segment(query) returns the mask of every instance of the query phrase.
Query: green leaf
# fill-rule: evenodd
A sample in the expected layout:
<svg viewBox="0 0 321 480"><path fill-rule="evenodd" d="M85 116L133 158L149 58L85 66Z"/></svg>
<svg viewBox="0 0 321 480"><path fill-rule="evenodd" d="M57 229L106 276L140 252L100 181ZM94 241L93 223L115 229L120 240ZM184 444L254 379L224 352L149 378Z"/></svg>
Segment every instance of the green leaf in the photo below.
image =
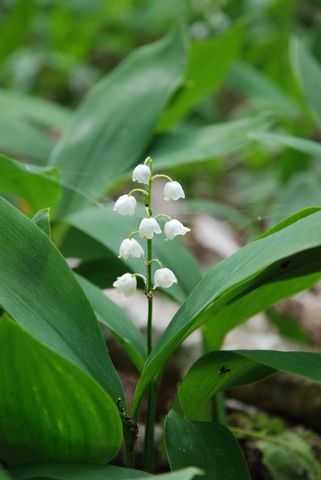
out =
<svg viewBox="0 0 321 480"><path fill-rule="evenodd" d="M178 397L185 416L192 420L196 418L198 412L209 399L218 392L233 387L256 382L275 372L274 369L258 363L250 359L241 356L236 353L229 351L219 351L206 354L194 363L183 380L178 391Z"/></svg>
<svg viewBox="0 0 321 480"><path fill-rule="evenodd" d="M282 90L263 74L252 66L242 62L236 62L232 67L229 79L233 87L234 88L252 99L258 103L260 107L271 109L284 115L291 118L297 118L300 113L299 108L295 100L288 96L286 92Z"/></svg>
<svg viewBox="0 0 321 480"><path fill-rule="evenodd" d="M259 125L264 128L271 123L271 117L264 115L260 115L256 117L202 127L182 127L172 132L157 137L151 148L151 155L153 158L153 166L155 170L159 170L180 165L186 165L203 161L213 157L221 156L229 154L242 148L250 142L249 133L253 130L257 129Z"/></svg>
<svg viewBox="0 0 321 480"><path fill-rule="evenodd" d="M321 75L321 67L317 61L306 49L299 40L294 38L291 43L290 50L290 57L293 68L298 81L305 96L308 105L319 128L321 128L321 100L319 92L320 91Z"/></svg>
<svg viewBox="0 0 321 480"><path fill-rule="evenodd" d="M13 477L9 476L8 472L1 469L0 470L0 480L12 480L12 478Z"/></svg>
<svg viewBox="0 0 321 480"><path fill-rule="evenodd" d="M321 250L321 212L318 211L297 221L282 230L249 244L218 264L208 272L193 290L183 305L176 314L154 348L146 363L143 373L137 385L134 400L133 411L136 412L143 393L150 380L160 375L169 357L183 340L193 331L211 319L216 325L217 329L221 328L226 332L226 326L220 320L220 314L224 315L224 309L233 308L233 303L239 302L236 318L230 317L230 327L232 322L238 322L238 316L244 314L239 308L241 302L250 301L246 296L252 295L260 302L265 304L264 309L281 298L283 294L295 293L320 278L321 266L320 254ZM261 287L266 297L262 298L262 291L256 297L256 290ZM246 303L247 311L258 307ZM215 333L220 340L222 333ZM281 285L286 282L283 291ZM276 285L279 290L275 291Z"/></svg>
<svg viewBox="0 0 321 480"><path fill-rule="evenodd" d="M31 24L37 11L36 5L33 1L18 0L14 5L10 15L5 17L6 21L1 25L0 50L0 63L9 56L14 50L23 45L26 36L28 35Z"/></svg>
<svg viewBox="0 0 321 480"><path fill-rule="evenodd" d="M235 208L231 206L221 202L210 200L196 200L184 200L184 202L181 206L182 211L186 212L202 212L230 220L230 221L243 226L248 225L249 221L248 217L240 212Z"/></svg>
<svg viewBox="0 0 321 480"><path fill-rule="evenodd" d="M98 288L83 278L76 274L76 277L91 304L92 307L96 314L98 320L108 328L120 343L140 372L142 370L146 357L146 351L143 338L139 330L123 309L119 307L113 302Z"/></svg>
<svg viewBox="0 0 321 480"><path fill-rule="evenodd" d="M36 225L3 199L0 199L0 268L3 281L0 284L0 305L24 328L39 341L52 350L94 377L112 396L115 400L122 395L122 388L118 377L111 362L93 311L86 297L67 264L52 242Z"/></svg>
<svg viewBox="0 0 321 480"><path fill-rule="evenodd" d="M11 470L14 480L30 480L44 476L48 479L57 480L132 480L139 480L147 478L156 478L159 480L191 480L195 475L201 472L197 469L192 467L169 473L154 475L138 470L124 468L112 465L103 466L99 465L63 464L36 464L15 468Z"/></svg>
<svg viewBox="0 0 321 480"><path fill-rule="evenodd" d="M209 480L250 480L250 476L248 470L243 454L237 442L228 429L219 424L204 422L192 422L182 417L172 410L167 416L165 426L165 435L166 449L170 465L173 470L185 467L189 465L193 465L200 468L205 471L204 479Z"/></svg>
<svg viewBox="0 0 321 480"><path fill-rule="evenodd" d="M65 127L70 122L71 114L67 108L60 105L41 98L25 95L17 91L11 90L0 89L0 107L2 114L10 115L16 118L24 119L46 127L59 129L60 130Z"/></svg>
<svg viewBox="0 0 321 480"><path fill-rule="evenodd" d="M122 436L122 426L119 413L114 402L95 380L80 369L43 345L18 325L3 317L0 321L0 369L1 373L0 392L0 456L8 465L17 465L30 462L47 461L65 462L64 461L105 463L114 458L120 447Z"/></svg>
<svg viewBox="0 0 321 480"><path fill-rule="evenodd" d="M175 96L170 106L166 109L161 118L158 126L160 130L166 129L180 120L205 96L218 88L224 79L231 64L238 52L242 43L243 31L243 23L237 23L234 27L222 35L202 41L192 43L190 47L188 65L184 84Z"/></svg>
<svg viewBox="0 0 321 480"><path fill-rule="evenodd" d="M121 241L125 238L133 231L137 230L140 219L144 216L143 209L138 209L139 213L132 217L124 217L113 211L113 205L109 204L100 207L93 207L73 214L67 217L65 221L98 241L110 250L116 255L118 255ZM154 255L166 266L174 271L179 283L171 288L168 293L179 301L184 301L187 295L193 288L200 279L200 272L196 261L193 256L189 253L178 237L169 243L164 241L163 236L159 236L153 240ZM145 274L145 267L144 263L141 259L129 258L123 262L128 266L131 271L138 272Z"/></svg>
<svg viewBox="0 0 321 480"><path fill-rule="evenodd" d="M46 164L47 160L54 145L48 134L44 130L21 119L12 117L10 115L0 119L0 151L7 154L20 157L43 164Z"/></svg>
<svg viewBox="0 0 321 480"><path fill-rule="evenodd" d="M0 180L0 190L4 192L26 201L31 207L33 211L50 207L55 207L60 192L59 179L59 175L57 169L50 167L43 167L22 163L11 159L0 154L0 167L1 171Z"/></svg>
<svg viewBox="0 0 321 480"><path fill-rule="evenodd" d="M307 345L311 344L309 337L302 326L294 319L278 312L275 309L269 308L265 313L268 319L274 327L276 327L280 335L293 341Z"/></svg>
<svg viewBox="0 0 321 480"><path fill-rule="evenodd" d="M257 443L258 449L262 452L263 456L262 461L271 475L272 480L299 480L303 479L310 480L321 480L321 468L319 460L316 457L311 446L298 435L292 432L284 432L276 437L271 437Z"/></svg>
<svg viewBox="0 0 321 480"><path fill-rule="evenodd" d="M61 170L63 183L93 200L98 199L118 176L126 171L136 162L141 161L145 149L149 143L156 122L171 95L181 81L184 74L185 58L182 31L176 30L165 38L153 44L140 48L134 52L105 78L92 89L78 109L69 129L51 156L50 164L56 166ZM73 192L68 191L63 197L59 213L60 217L84 206L84 201Z"/></svg>
<svg viewBox="0 0 321 480"><path fill-rule="evenodd" d="M51 238L50 216L50 209L48 208L49 209L44 209L40 210L32 217L32 221L50 238Z"/></svg>
<svg viewBox="0 0 321 480"><path fill-rule="evenodd" d="M270 210L270 216L277 221L279 221L292 214L298 210L312 206L321 206L321 182L320 180L313 171L305 171L293 175L287 183L277 194Z"/></svg>
<svg viewBox="0 0 321 480"><path fill-rule="evenodd" d="M271 132L257 131L253 131L249 132L249 137L253 139L273 145L273 147L278 144L284 146L289 147L317 158L321 158L321 143L301 138L288 135Z"/></svg>

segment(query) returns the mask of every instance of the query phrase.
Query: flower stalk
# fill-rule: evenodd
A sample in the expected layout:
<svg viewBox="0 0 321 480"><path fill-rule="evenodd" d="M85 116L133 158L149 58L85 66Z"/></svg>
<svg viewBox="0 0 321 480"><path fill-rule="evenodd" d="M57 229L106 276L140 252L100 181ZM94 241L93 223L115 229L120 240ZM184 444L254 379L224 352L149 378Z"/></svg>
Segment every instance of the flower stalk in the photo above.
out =
<svg viewBox="0 0 321 480"><path fill-rule="evenodd" d="M182 186L167 175L159 174L152 176L152 157L147 157L144 163L136 166L133 172L132 180L144 184L145 188L134 188L126 195L122 195L115 203L114 210L125 216L131 216L135 214L136 202L133 193L142 193L144 197L144 204L147 216L141 220L138 230L131 232L128 237L121 242L119 253L119 258L126 259L130 257L145 258L146 276L136 273L126 273L119 277L113 284L117 291L128 296L134 294L137 286L136 277L141 277L144 281L148 307L147 320L147 355L151 354L153 343L152 333L153 329L153 292L157 287L170 288L177 280L174 273L169 269L163 266L159 259L153 257L153 245L152 240L155 234L161 234L162 230L156 219L163 216L167 221L164 227L164 232L167 240L172 240L178 235L184 235L190 230L178 221L163 213L153 216L151 203L152 183L159 178L165 178L170 181L164 185L164 199L168 201L186 197L185 196ZM147 390L147 416L144 443L144 459L145 469L151 473L155 472L155 444L154 433L157 397L157 382L151 381ZM146 241L146 253L138 241L131 238L137 234ZM152 277L152 263L158 263L159 267ZM137 421L138 412L135 412L134 422Z"/></svg>

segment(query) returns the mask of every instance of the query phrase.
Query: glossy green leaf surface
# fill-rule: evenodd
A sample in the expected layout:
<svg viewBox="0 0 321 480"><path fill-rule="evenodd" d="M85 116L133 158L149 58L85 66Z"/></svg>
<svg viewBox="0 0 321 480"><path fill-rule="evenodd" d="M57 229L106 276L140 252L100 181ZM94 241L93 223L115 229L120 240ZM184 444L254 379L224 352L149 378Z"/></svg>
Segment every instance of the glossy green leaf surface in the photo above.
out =
<svg viewBox="0 0 321 480"><path fill-rule="evenodd" d="M0 199L0 267L2 274L2 280L0 284L0 303L7 312L24 328L39 341L52 350L76 365L94 377L115 399L122 394L121 384L110 360L93 311L85 295L64 259L44 232L36 225L3 199Z"/></svg>
<svg viewBox="0 0 321 480"><path fill-rule="evenodd" d="M286 280L286 295L292 287L293 293L305 287L301 282L300 277L306 277L303 283L311 284L311 275L315 275L314 280L320 277L321 265L320 259L321 243L321 211L312 214L298 220L294 223L275 233L247 245L234 254L218 264L208 272L193 290L183 305L174 317L154 348L137 385L134 406L134 413L144 391L150 379L158 376L164 367L168 358L177 347L191 332L211 319L219 326L218 314L224 314L224 308L233 307L233 302L242 301L246 295L253 294L258 287L271 288L271 297L267 296L263 299L259 296L260 302L273 304L276 297L282 298L271 283Z"/></svg>
<svg viewBox="0 0 321 480"><path fill-rule="evenodd" d="M176 123L183 117L206 95L216 90L223 80L232 62L240 49L243 33L243 25L240 22L224 34L206 40L193 42L190 46L190 50L187 69L184 84L175 96L173 101L162 116L159 125L159 129L163 130Z"/></svg>
<svg viewBox="0 0 321 480"><path fill-rule="evenodd" d="M12 480L13 477L9 476L8 472L3 470L0 470L0 480Z"/></svg>
<svg viewBox="0 0 321 480"><path fill-rule="evenodd" d="M154 475L141 471L133 469L124 468L112 465L103 466L99 465L63 464L35 464L33 465L15 468L11 470L14 480L31 480L35 478L44 477L51 480L105 480L137 480L149 478L156 478L159 480L192 480L199 471L198 469L192 467L169 473Z"/></svg>
<svg viewBox="0 0 321 480"><path fill-rule="evenodd" d="M62 140L55 149L49 163L58 167L62 174L63 183L93 200L98 199L106 190L113 180L126 171L136 162L141 162L144 151L149 142L156 122L170 97L181 81L185 70L185 58L182 31L177 29L165 38L151 45L140 48L135 51L106 77L91 90L77 111L70 126ZM78 197L76 193L70 191L65 193L61 202L60 215L64 215L80 208L84 205L84 201Z"/></svg>
<svg viewBox="0 0 321 480"><path fill-rule="evenodd" d="M253 131L249 133L250 138L273 145L274 146L278 144L287 147L294 149L312 156L320 158L321 156L321 143L310 140L288 135L272 132L257 131Z"/></svg>
<svg viewBox="0 0 321 480"><path fill-rule="evenodd" d="M143 337L139 330L123 309L122 309L108 298L101 290L78 274L76 277L91 304L92 307L96 314L98 320L107 327L121 344L124 349L128 354L136 366L138 370L142 370L146 356L146 352Z"/></svg>
<svg viewBox="0 0 321 480"><path fill-rule="evenodd" d="M198 411L210 398L218 392L232 387L256 382L275 372L274 369L231 351L214 351L203 356L193 364L179 387L178 394L179 401L184 411L184 415L191 420L195 419Z"/></svg>
<svg viewBox="0 0 321 480"><path fill-rule="evenodd" d="M227 428L219 424L204 422L193 422L182 417L172 410L167 416L165 426L165 441L167 454L171 468L175 470L189 465L193 465L205 471L204 479L209 480L250 480L251 478L241 449L236 440Z"/></svg>
<svg viewBox="0 0 321 480"><path fill-rule="evenodd" d="M213 157L226 155L242 148L251 141L249 135L251 131L259 128L264 128L271 123L271 117L264 115L260 115L249 119L245 119L207 126L201 127L182 127L169 133L157 137L151 148L151 155L153 158L153 166L155 170L159 170L180 165L186 165L206 160Z"/></svg>
<svg viewBox="0 0 321 480"><path fill-rule="evenodd" d="M61 129L67 126L71 118L71 113L68 109L57 104L40 98L22 94L21 92L7 89L0 89L0 108L2 113L6 113L16 118L22 118L43 126L56 129Z"/></svg>
<svg viewBox="0 0 321 480"><path fill-rule="evenodd" d="M64 462L64 461L105 463L111 460L118 452L122 438L122 424L114 401L93 379L77 367L52 351L39 342L14 322L2 317L0 321L0 368L1 372L0 393L0 456L8 465L18 465L31 462L46 461Z"/></svg>
<svg viewBox="0 0 321 480"><path fill-rule="evenodd" d="M261 107L280 113L288 117L293 117L295 118L299 116L299 108L295 100L290 97L287 93L275 84L266 76L252 66L242 62L236 62L232 67L229 79L234 88L253 100Z"/></svg>
<svg viewBox="0 0 321 480"><path fill-rule="evenodd" d="M0 118L0 152L6 154L25 159L32 162L34 161L39 164L46 164L54 144L48 134L42 129L37 126L27 122L23 119L17 118L9 115L5 118Z"/></svg>
<svg viewBox="0 0 321 480"><path fill-rule="evenodd" d="M319 92L319 88L321 80L321 67L319 63L303 45L299 40L294 38L291 44L290 56L295 74L300 85L309 107L319 128L321 128L321 100Z"/></svg>
<svg viewBox="0 0 321 480"><path fill-rule="evenodd" d="M142 208L138 214L131 217L125 217L112 210L114 204L107 204L101 207L95 207L83 210L67 217L65 221L98 241L118 256L121 241L138 228L140 220L145 216ZM171 288L168 293L178 300L182 302L200 279L200 272L196 260L183 245L179 238L177 238L170 242L164 242L164 235L159 235L153 241L154 256L158 258L166 266L174 271L179 283ZM129 258L123 262L128 266L131 271L138 272L145 274L145 267L144 263L141 259ZM140 243L145 248L145 240L139 239Z"/></svg>
<svg viewBox="0 0 321 480"><path fill-rule="evenodd" d="M35 165L31 165L19 162L2 155L0 155L0 167L1 171L0 180L0 189L1 191L15 196L26 201L30 205L33 210L37 210L49 207L54 207L57 202L60 191L59 180L59 174L56 168L48 167L40 167Z"/></svg>

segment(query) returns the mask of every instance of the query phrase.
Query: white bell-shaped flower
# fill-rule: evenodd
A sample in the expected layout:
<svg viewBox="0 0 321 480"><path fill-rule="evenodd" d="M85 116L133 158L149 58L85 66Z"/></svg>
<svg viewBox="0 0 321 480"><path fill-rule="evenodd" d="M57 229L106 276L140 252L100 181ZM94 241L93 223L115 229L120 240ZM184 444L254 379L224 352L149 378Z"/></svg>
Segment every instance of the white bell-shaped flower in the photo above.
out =
<svg viewBox="0 0 321 480"><path fill-rule="evenodd" d="M145 218L140 222L139 229L139 233L142 238L152 239L154 235L155 234L159 234L161 233L161 229L159 224L158 223L155 219L155 218L150 217L152 218Z"/></svg>
<svg viewBox="0 0 321 480"><path fill-rule="evenodd" d="M173 272L170 269L166 268L160 268L155 271L154 278L154 289L158 287L168 288L172 286L175 283L177 283L177 279Z"/></svg>
<svg viewBox="0 0 321 480"><path fill-rule="evenodd" d="M136 181L140 183L147 184L149 184L151 173L149 166L141 164L136 166L134 170L133 169L132 179L134 182Z"/></svg>
<svg viewBox="0 0 321 480"><path fill-rule="evenodd" d="M113 210L116 211L122 215L127 216L133 216L135 212L136 205L136 201L135 197L126 194L121 196L117 199L117 200L114 206Z"/></svg>
<svg viewBox="0 0 321 480"><path fill-rule="evenodd" d="M130 257L135 257L140 258L144 257L144 251L139 242L134 239L125 238L122 242L120 246L119 253L119 258L123 258L126 259Z"/></svg>
<svg viewBox="0 0 321 480"><path fill-rule="evenodd" d="M167 201L173 200L177 200L180 198L185 198L185 194L182 187L180 183L176 181L172 181L167 183L166 182L164 189L164 199Z"/></svg>
<svg viewBox="0 0 321 480"><path fill-rule="evenodd" d="M136 277L129 273L126 273L121 276L116 278L118 279L113 283L113 287L115 287L117 292L118 293L122 293L126 296L130 296L134 294L136 291L137 286L137 282Z"/></svg>
<svg viewBox="0 0 321 480"><path fill-rule="evenodd" d="M176 219L173 219L165 223L164 230L166 236L166 240L172 240L178 235L184 235L191 230L190 229L190 228L185 227L181 222Z"/></svg>

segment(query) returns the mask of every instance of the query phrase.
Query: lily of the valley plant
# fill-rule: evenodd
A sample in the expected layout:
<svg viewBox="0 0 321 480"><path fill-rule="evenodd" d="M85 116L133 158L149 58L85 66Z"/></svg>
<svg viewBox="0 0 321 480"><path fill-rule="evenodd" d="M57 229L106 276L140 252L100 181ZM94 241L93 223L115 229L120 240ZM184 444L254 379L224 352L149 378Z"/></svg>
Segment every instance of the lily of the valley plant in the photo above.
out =
<svg viewBox="0 0 321 480"><path fill-rule="evenodd" d="M135 257L144 259L146 268L146 276L136 273L126 273L119 277L113 284L118 293L122 293L127 296L133 295L137 287L137 277L142 278L145 286L145 293L148 303L147 334L147 353L151 354L152 346L153 289L159 288L170 288L177 280L175 273L162 264L159 259L153 257L153 236L162 234L162 230L158 220L161 216L167 220L164 226L165 240L172 240L177 236L184 235L191 230L178 221L163 213L153 216L151 201L152 183L159 178L165 178L169 181L164 186L164 197L165 201L177 200L185 197L182 186L167 175L160 174L152 175L152 157L147 157L144 163L135 167L132 176L132 180L145 185L145 188L135 188L126 195L119 197L114 206L114 211L124 216L133 216L136 208L136 200L133 195L137 193L143 195L146 212L146 217L141 220L137 230L130 232L127 238L122 240L119 251L119 258ZM156 388L153 383L149 388L145 442L145 467L152 472L154 463L154 428L156 404ZM134 238L135 234L146 242L146 254L141 244ZM157 263L159 267L152 277L152 263Z"/></svg>

